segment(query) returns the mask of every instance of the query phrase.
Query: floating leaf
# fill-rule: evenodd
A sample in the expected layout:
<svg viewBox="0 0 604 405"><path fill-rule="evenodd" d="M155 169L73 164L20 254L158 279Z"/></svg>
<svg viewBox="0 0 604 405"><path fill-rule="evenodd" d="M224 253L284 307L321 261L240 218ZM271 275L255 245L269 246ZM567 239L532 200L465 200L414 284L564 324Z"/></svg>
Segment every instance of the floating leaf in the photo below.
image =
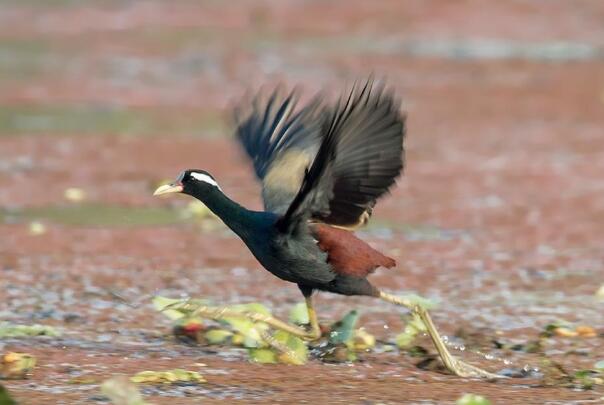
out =
<svg viewBox="0 0 604 405"><path fill-rule="evenodd" d="M412 306L418 306L426 310L434 309L438 305L436 301L432 299L429 299L413 293L405 293L407 294L402 294L397 297L405 301Z"/></svg>
<svg viewBox="0 0 604 405"><path fill-rule="evenodd" d="M196 312L200 307L208 307L208 301L201 299L192 299L188 298L184 299L176 299L159 296L155 296L152 300L155 309L166 314L170 319L177 320L186 317L191 317L195 318Z"/></svg>
<svg viewBox="0 0 604 405"><path fill-rule="evenodd" d="M367 350L375 347L376 340L374 336L368 333L365 329L361 328L354 331L354 335L353 344L355 350Z"/></svg>
<svg viewBox="0 0 604 405"><path fill-rule="evenodd" d="M491 405L491 402L483 396L474 394L466 393L456 401L456 405Z"/></svg>
<svg viewBox="0 0 604 405"><path fill-rule="evenodd" d="M172 320L177 320L185 317L185 313L178 307L187 301L186 300L180 299L175 299L159 296L155 296L152 300L153 305L156 310L161 312L165 315Z"/></svg>
<svg viewBox="0 0 604 405"><path fill-rule="evenodd" d="M412 344L420 332L425 332L426 328L423 322L417 314L413 313L411 321L408 321L403 332L396 337L396 343L399 348L405 349L412 346Z"/></svg>
<svg viewBox="0 0 604 405"><path fill-rule="evenodd" d="M306 343L298 337L284 331L278 330L273 337L275 341L283 345L287 350L282 352L278 357L279 361L283 363L299 365L305 364L308 358L308 349Z"/></svg>
<svg viewBox="0 0 604 405"><path fill-rule="evenodd" d="M266 348L251 348L247 350L251 361L264 364L273 364L278 363L277 354L273 350Z"/></svg>
<svg viewBox="0 0 604 405"><path fill-rule="evenodd" d="M353 310L347 314L342 319L331 326L331 331L329 335L329 343L336 345L339 344L344 344L348 342L352 339L355 327L359 317L357 310Z"/></svg>
<svg viewBox="0 0 604 405"><path fill-rule="evenodd" d="M559 320L550 324L546 325L544 332L543 331L542 336L547 337L557 336L560 337L578 337L591 338L597 336L597 332L593 327L584 325L574 327L571 323L561 320Z"/></svg>
<svg viewBox="0 0 604 405"><path fill-rule="evenodd" d="M83 201L86 197L86 195L85 191L79 188L73 187L69 187L71 188L67 188L64 192L64 196L66 200L73 202L79 202Z"/></svg>
<svg viewBox="0 0 604 405"><path fill-rule="evenodd" d="M245 342L245 337L239 333L234 333L231 339L231 343L236 346L243 346Z"/></svg>
<svg viewBox="0 0 604 405"><path fill-rule="evenodd" d="M47 230L45 225L42 223L38 221L31 221L29 225L29 232L30 234L35 236L44 234Z"/></svg>
<svg viewBox="0 0 604 405"><path fill-rule="evenodd" d="M554 330L555 335L561 337L574 337L578 336L578 333L574 330L564 327L559 327Z"/></svg>
<svg viewBox="0 0 604 405"><path fill-rule="evenodd" d="M79 385L97 384L99 382L98 379L92 377L80 376L81 377L76 377L72 378L67 381L68 384Z"/></svg>
<svg viewBox="0 0 604 405"><path fill-rule="evenodd" d="M268 330L268 326L266 324L256 323L249 319L237 317L228 317L221 319L221 323L227 324L237 332L244 337L243 346L249 348L264 347L265 345L262 335L262 331Z"/></svg>
<svg viewBox="0 0 604 405"><path fill-rule="evenodd" d="M101 391L103 395L107 396L113 405L144 405L148 404L143 398L136 385L131 382L126 376L119 376L118 377L114 377L105 381L101 385Z"/></svg>
<svg viewBox="0 0 604 405"><path fill-rule="evenodd" d="M233 332L228 330L220 329L212 329L207 331L204 335L205 338L209 344L222 344L229 340L233 336Z"/></svg>
<svg viewBox="0 0 604 405"><path fill-rule="evenodd" d="M36 366L36 357L27 353L9 352L2 357L0 372L0 377L7 379L22 379L27 378L28 373Z"/></svg>
<svg viewBox="0 0 604 405"><path fill-rule="evenodd" d="M572 331L573 327L570 323L563 320L556 320L556 321L546 325L544 328L544 330L541 334L542 337L551 337L557 334L557 330L559 329ZM564 333L566 332L561 332Z"/></svg>
<svg viewBox="0 0 604 405"><path fill-rule="evenodd" d="M599 385L604 384L604 380L598 376L598 371L592 370L580 370L574 373L574 383L575 387L586 390L592 389L594 385Z"/></svg>
<svg viewBox="0 0 604 405"><path fill-rule="evenodd" d="M305 325L309 323L308 310L305 302L295 304L290 311L289 315L289 319L292 323L300 325Z"/></svg>
<svg viewBox="0 0 604 405"><path fill-rule="evenodd" d="M16 401L12 398L4 386L0 385L0 404L3 405L17 405Z"/></svg>
<svg viewBox="0 0 604 405"><path fill-rule="evenodd" d="M540 368L543 374L542 384L545 386L558 386L567 387L571 385L573 378L565 369L560 363L554 361L547 357L541 357L541 364Z"/></svg>
<svg viewBox="0 0 604 405"><path fill-rule="evenodd" d="M130 378L130 381L136 383L158 383L169 384L179 382L184 382L203 383L208 382L198 373L193 371L189 371L181 369L172 369L174 370L160 371L143 371L138 373Z"/></svg>
<svg viewBox="0 0 604 405"><path fill-rule="evenodd" d="M600 301L604 301L604 284L599 287L595 294L597 299Z"/></svg>
<svg viewBox="0 0 604 405"><path fill-rule="evenodd" d="M314 349L317 353L324 361L333 362L338 362L355 361L357 358L355 351L355 344L354 340L356 333L355 328L359 315L357 311L353 310L348 313L339 321L331 325L328 335L328 344L317 347Z"/></svg>
<svg viewBox="0 0 604 405"><path fill-rule="evenodd" d="M0 338L32 337L35 336L59 336L60 334L56 329L50 326L36 324L32 325L16 325L9 323L3 322L5 323L0 323Z"/></svg>
<svg viewBox="0 0 604 405"><path fill-rule="evenodd" d="M244 338L242 345L248 348L255 348L264 347L265 344L262 338L262 333L269 329L268 325L261 322L256 322L244 317L225 317L220 320L220 323L227 324L237 332ZM259 303L249 303L247 304L240 304L229 306L228 309L234 311L243 313L247 312L258 313L269 316L271 315L270 311L263 305Z"/></svg>
<svg viewBox="0 0 604 405"><path fill-rule="evenodd" d="M596 337L597 336L597 332L596 331L593 327L589 326L581 325L583 326L576 326L575 330L578 336L588 338Z"/></svg>
<svg viewBox="0 0 604 405"><path fill-rule="evenodd" d="M230 310L238 312L246 312L259 313L265 315L270 316L271 314L267 307L260 303L249 303L245 304L238 304L227 307Z"/></svg>

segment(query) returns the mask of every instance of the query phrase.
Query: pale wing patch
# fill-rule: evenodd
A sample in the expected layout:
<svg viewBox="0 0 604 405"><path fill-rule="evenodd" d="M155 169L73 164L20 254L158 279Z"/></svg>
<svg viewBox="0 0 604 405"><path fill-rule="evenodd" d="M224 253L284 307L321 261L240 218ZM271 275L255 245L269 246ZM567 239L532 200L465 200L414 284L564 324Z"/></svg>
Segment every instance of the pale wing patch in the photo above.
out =
<svg viewBox="0 0 604 405"><path fill-rule="evenodd" d="M191 172L190 175L195 179L212 185L220 189L220 188L217 182L210 176L206 174L197 172Z"/></svg>
<svg viewBox="0 0 604 405"><path fill-rule="evenodd" d="M311 158L306 151L293 149L284 153L283 156L274 162L265 176L263 180L265 187L283 190L284 192L295 193L299 190L304 177L305 171L311 162Z"/></svg>

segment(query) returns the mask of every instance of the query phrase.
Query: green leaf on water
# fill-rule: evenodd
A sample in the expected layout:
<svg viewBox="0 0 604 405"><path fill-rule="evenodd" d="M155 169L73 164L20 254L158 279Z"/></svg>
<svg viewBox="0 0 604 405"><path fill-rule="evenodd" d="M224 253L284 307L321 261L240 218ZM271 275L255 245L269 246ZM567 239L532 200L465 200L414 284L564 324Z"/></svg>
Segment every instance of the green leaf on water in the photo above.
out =
<svg viewBox="0 0 604 405"><path fill-rule="evenodd" d="M222 329L211 329L206 332L204 336L208 343L217 345L222 344L226 342L233 336L233 332L228 330Z"/></svg>
<svg viewBox="0 0 604 405"><path fill-rule="evenodd" d="M339 321L331 325L328 340L328 344L320 348L320 356L323 361L332 362L351 362L357 360L357 356L355 350L355 338L359 337L359 348L363 348L366 344L371 344L372 338L370 335L364 336L355 330L359 315L355 309L348 313Z"/></svg>
<svg viewBox="0 0 604 405"><path fill-rule="evenodd" d="M604 302L604 284L602 284L596 292L595 296L599 301Z"/></svg>
<svg viewBox="0 0 604 405"><path fill-rule="evenodd" d="M46 336L59 336L60 334L56 329L50 326L36 324L32 325L17 325L6 322L2 322L0 325L0 338L14 338L23 337Z"/></svg>
<svg viewBox="0 0 604 405"><path fill-rule="evenodd" d="M403 332L396 336L396 343L399 348L406 349L411 347L418 334L427 330L422 320L414 313L412 316L411 320L408 321Z"/></svg>
<svg viewBox="0 0 604 405"><path fill-rule="evenodd" d="M233 317L227 317L220 320L221 323L229 325L232 329L240 334L244 337L243 346L250 348L257 348L266 346L262 337L262 331L268 330L268 325L254 322L251 320L245 318Z"/></svg>
<svg viewBox="0 0 604 405"><path fill-rule="evenodd" d="M474 394L466 393L456 401L456 405L491 405L491 402L483 396Z"/></svg>
<svg viewBox="0 0 604 405"><path fill-rule="evenodd" d="M277 354L273 350L266 348L249 348L248 353L251 361L258 363L267 364L273 364L278 363Z"/></svg>
<svg viewBox="0 0 604 405"><path fill-rule="evenodd" d="M269 316L272 315L270 311L267 307L260 303L250 303L246 304L238 304L227 307L231 310L239 312L249 312L258 313Z"/></svg>
<svg viewBox="0 0 604 405"><path fill-rule="evenodd" d="M37 361L36 357L28 353L12 352L8 352L1 357L0 362L0 378L9 379L24 379L28 377L29 373L33 370L36 365Z"/></svg>
<svg viewBox="0 0 604 405"><path fill-rule="evenodd" d="M0 405L17 405L16 401L12 398L4 386L0 385Z"/></svg>
<svg viewBox="0 0 604 405"><path fill-rule="evenodd" d="M354 350L367 350L375 347L376 340L374 336L367 332L363 327L354 331Z"/></svg>
<svg viewBox="0 0 604 405"><path fill-rule="evenodd" d="M149 405L143 398L136 385L131 382L126 376L119 376L118 377L114 377L103 382L101 386L101 392L106 396L107 396L113 405Z"/></svg>
<svg viewBox="0 0 604 405"><path fill-rule="evenodd" d="M263 332L268 330L269 326L261 322L255 322L249 319L242 317L224 317L219 322L229 325L236 332L244 337L243 346L249 348L256 348L265 347L266 345L262 337ZM247 304L240 304L229 306L228 309L233 311L245 313L246 312L258 313L269 316L271 315L270 311L263 304L257 303L249 303Z"/></svg>
<svg viewBox="0 0 604 405"><path fill-rule="evenodd" d="M588 390L592 389L594 385L602 384L603 380L597 376L598 372L594 370L580 370L574 373L574 385L579 388L584 390Z"/></svg>
<svg viewBox="0 0 604 405"><path fill-rule="evenodd" d="M308 310L305 302L301 302L293 306L289 314L289 319L292 323L300 325L305 325L309 323Z"/></svg>
<svg viewBox="0 0 604 405"><path fill-rule="evenodd" d="M185 317L185 313L178 307L187 301L186 300L180 299L176 299L165 297L159 296L155 296L152 300L153 305L155 309L163 314L172 320L178 320Z"/></svg>
<svg viewBox="0 0 604 405"><path fill-rule="evenodd" d="M130 381L136 383L155 383L170 384L180 382L184 382L203 383L208 382L198 373L193 371L189 371L181 369L172 369L174 370L160 371L143 371L136 374L130 378Z"/></svg>
<svg viewBox="0 0 604 405"><path fill-rule="evenodd" d="M547 337L551 337L555 335L557 330L567 331L574 332L574 327L570 322L560 319L546 325L540 336Z"/></svg>
<svg viewBox="0 0 604 405"><path fill-rule="evenodd" d="M426 298L421 296L414 293L407 293L405 294L399 295L399 299L400 298L406 301L411 305L418 306L424 309L429 310L434 308L438 306L438 304L435 300Z"/></svg>
<svg viewBox="0 0 604 405"><path fill-rule="evenodd" d="M159 296L155 296L152 300L152 303L155 309L161 312L173 320L178 320L184 317L190 317L195 315L196 310L203 306L208 306L208 301L203 299L192 299L188 298L182 299L177 299Z"/></svg>
<svg viewBox="0 0 604 405"><path fill-rule="evenodd" d="M331 326L331 331L329 335L329 343L336 345L339 344L344 344L348 342L353 338L354 334L354 330L359 317L357 310L352 310L343 318L339 321L335 323Z"/></svg>
<svg viewBox="0 0 604 405"><path fill-rule="evenodd" d="M288 350L282 352L278 357L279 361L283 363L301 365L306 363L308 358L308 348L305 342L298 337L284 331L280 330L273 335L274 340L284 346Z"/></svg>

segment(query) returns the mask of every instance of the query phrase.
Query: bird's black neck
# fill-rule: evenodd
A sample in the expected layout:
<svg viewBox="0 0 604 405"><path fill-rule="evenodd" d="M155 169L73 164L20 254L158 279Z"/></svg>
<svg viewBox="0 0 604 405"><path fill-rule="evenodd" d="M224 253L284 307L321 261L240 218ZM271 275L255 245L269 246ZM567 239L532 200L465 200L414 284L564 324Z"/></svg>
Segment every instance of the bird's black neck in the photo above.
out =
<svg viewBox="0 0 604 405"><path fill-rule="evenodd" d="M254 211L249 210L232 200L216 187L207 186L204 190L188 190L187 193L201 201L215 214L232 230L241 238L244 240L250 235L255 224Z"/></svg>

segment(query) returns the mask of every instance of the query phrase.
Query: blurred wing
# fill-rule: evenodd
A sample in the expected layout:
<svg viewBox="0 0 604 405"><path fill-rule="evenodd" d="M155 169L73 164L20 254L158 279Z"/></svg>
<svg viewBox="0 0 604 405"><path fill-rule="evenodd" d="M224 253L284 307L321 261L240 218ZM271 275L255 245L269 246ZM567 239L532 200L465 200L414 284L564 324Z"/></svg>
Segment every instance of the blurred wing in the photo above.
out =
<svg viewBox="0 0 604 405"><path fill-rule="evenodd" d="M291 202L298 192L306 171L318 150L321 140L318 98L303 109L296 111L297 95L295 90L288 94L278 88L267 97L262 94L257 95L252 101L247 109L241 108L236 110L235 118L237 123L236 135L246 152L252 160L257 177L262 181L262 193L265 210L281 214L285 213Z"/></svg>
<svg viewBox="0 0 604 405"><path fill-rule="evenodd" d="M332 120L338 121L337 151L331 174L333 178L333 195L329 202L329 209L312 214L314 219L333 225L349 228L357 227L366 223L378 198L387 193L402 171L404 164L404 153L403 144L405 132L405 117L400 111L400 102L394 97L393 93L380 84L375 86L370 79L363 87L354 86L345 104L341 99L331 114Z"/></svg>
<svg viewBox="0 0 604 405"><path fill-rule="evenodd" d="M400 112L399 103L395 100L391 92L385 92L383 85L374 89L372 81L368 81L361 89L355 85L347 98L340 99L323 125L323 140L310 168L306 171L300 189L285 214L278 222L279 229L284 232L290 232L300 223L310 219L341 227L355 227L363 224L367 221L378 198L387 192L401 172L403 165L404 116Z"/></svg>

